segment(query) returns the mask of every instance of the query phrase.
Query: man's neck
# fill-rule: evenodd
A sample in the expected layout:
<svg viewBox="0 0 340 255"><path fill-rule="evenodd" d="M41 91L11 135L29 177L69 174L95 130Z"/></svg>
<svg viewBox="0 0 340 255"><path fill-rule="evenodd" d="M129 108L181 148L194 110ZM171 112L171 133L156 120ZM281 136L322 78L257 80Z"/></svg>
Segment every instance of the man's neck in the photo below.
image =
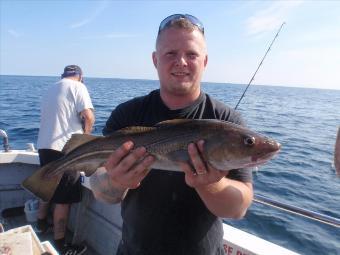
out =
<svg viewBox="0 0 340 255"><path fill-rule="evenodd" d="M76 81L80 81L80 80L79 76L71 76L67 77L64 78L72 80Z"/></svg>
<svg viewBox="0 0 340 255"><path fill-rule="evenodd" d="M161 88L160 91L160 95L162 100L167 107L172 110L181 109L182 109L193 104L199 97L200 95L200 90L197 90L197 92L187 95L172 95L168 93L164 93Z"/></svg>

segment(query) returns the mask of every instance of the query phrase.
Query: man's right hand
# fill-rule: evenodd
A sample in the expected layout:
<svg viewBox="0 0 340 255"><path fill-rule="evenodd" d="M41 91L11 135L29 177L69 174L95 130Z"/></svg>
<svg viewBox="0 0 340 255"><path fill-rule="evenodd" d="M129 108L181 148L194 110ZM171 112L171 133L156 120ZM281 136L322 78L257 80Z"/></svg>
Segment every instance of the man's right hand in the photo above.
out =
<svg viewBox="0 0 340 255"><path fill-rule="evenodd" d="M133 149L134 145L132 141L128 141L123 144L116 150L112 153L105 164L105 166L108 175L111 182L112 187L115 187L119 189L134 189L138 187L140 183L148 173L151 165L154 163L155 159L154 157L149 155L144 147L140 147Z"/></svg>
<svg viewBox="0 0 340 255"><path fill-rule="evenodd" d="M90 177L90 184L95 198L108 203L118 203L122 201L127 193L128 189L134 189L138 187L143 179L147 174L151 165L155 161L154 157L148 155L144 147L140 147L136 149L133 149L133 143L129 141L125 143L112 153L105 164L105 167L98 168L96 172Z"/></svg>

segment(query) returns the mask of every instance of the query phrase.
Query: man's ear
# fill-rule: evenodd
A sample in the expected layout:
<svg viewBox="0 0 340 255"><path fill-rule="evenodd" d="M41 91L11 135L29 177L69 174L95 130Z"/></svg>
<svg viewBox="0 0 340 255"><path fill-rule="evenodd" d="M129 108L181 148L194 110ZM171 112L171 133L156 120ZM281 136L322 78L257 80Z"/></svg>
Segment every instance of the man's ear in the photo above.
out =
<svg viewBox="0 0 340 255"><path fill-rule="evenodd" d="M204 67L206 67L208 62L208 55L206 54L204 61Z"/></svg>
<svg viewBox="0 0 340 255"><path fill-rule="evenodd" d="M156 69L157 67L157 59L156 52L155 50L152 54L152 57L153 63Z"/></svg>

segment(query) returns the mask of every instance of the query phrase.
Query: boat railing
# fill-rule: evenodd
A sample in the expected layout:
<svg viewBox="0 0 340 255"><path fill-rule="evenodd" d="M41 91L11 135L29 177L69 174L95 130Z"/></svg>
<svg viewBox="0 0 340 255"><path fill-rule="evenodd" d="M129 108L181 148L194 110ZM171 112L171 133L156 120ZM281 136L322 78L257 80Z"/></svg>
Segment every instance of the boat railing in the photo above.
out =
<svg viewBox="0 0 340 255"><path fill-rule="evenodd" d="M269 206L288 212L308 218L329 225L339 228L340 226L340 219L323 214L312 211L295 206L273 200L264 196L259 195L255 195L252 201Z"/></svg>
<svg viewBox="0 0 340 255"><path fill-rule="evenodd" d="M4 130L0 129L0 137L3 137L3 144L4 150L5 152L9 152L9 145L8 136L6 132Z"/></svg>

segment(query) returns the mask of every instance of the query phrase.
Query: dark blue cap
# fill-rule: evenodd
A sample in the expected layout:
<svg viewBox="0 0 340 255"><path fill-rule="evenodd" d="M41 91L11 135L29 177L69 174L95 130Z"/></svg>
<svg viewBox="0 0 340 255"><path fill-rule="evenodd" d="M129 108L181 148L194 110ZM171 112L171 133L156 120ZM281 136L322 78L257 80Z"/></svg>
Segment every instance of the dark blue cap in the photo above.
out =
<svg viewBox="0 0 340 255"><path fill-rule="evenodd" d="M65 77L75 76L77 75L82 76L82 71L80 67L76 65L69 65L64 68L64 73L61 75L63 79Z"/></svg>

